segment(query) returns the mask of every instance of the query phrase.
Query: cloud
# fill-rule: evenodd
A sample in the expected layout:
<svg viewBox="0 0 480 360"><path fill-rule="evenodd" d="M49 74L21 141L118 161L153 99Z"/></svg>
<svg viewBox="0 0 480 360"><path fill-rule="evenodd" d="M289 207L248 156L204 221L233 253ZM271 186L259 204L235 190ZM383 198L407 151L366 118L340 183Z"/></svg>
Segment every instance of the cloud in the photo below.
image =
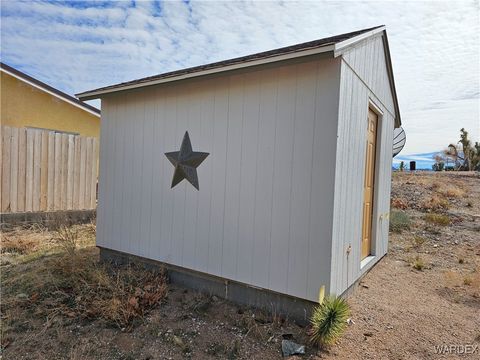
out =
<svg viewBox="0 0 480 360"><path fill-rule="evenodd" d="M160 73L271 49L382 24L387 26L402 119L407 136L407 143L402 153L420 153L440 150L451 142L456 142L460 127L468 128L474 140L480 139L480 49L480 11L478 1L446 2L289 2L182 2L110 1L65 2L31 1L1 1L1 57L3 61L68 93L73 93Z"/></svg>

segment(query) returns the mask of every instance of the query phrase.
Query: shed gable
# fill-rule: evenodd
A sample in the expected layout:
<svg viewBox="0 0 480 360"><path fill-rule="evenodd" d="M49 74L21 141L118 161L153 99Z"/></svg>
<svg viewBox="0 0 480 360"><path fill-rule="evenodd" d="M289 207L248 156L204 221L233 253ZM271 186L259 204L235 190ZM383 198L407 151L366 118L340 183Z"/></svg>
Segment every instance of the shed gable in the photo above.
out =
<svg viewBox="0 0 480 360"><path fill-rule="evenodd" d="M346 48L342 55L343 59L348 65L376 96L390 113L395 117L396 111L395 106L395 102L392 89L393 87L392 79L389 75L389 67L386 56L386 51L384 41L384 35L380 35L369 38L353 46Z"/></svg>

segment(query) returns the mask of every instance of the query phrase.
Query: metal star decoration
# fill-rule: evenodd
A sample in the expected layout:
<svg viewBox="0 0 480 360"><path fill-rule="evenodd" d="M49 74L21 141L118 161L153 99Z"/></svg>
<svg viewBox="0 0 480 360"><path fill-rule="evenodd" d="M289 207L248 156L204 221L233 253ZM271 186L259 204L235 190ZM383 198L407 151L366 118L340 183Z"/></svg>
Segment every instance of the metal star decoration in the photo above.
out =
<svg viewBox="0 0 480 360"><path fill-rule="evenodd" d="M203 152L193 152L188 132L186 131L179 151L165 153L166 156L175 168L171 188L172 188L185 179L193 185L199 191L199 183L196 169L205 159L210 154Z"/></svg>

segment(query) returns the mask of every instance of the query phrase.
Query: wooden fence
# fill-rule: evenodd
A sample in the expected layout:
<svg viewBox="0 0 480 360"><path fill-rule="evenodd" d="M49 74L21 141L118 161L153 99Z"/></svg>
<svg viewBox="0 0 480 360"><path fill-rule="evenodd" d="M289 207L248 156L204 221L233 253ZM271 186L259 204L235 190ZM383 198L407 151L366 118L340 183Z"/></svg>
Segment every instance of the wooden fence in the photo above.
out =
<svg viewBox="0 0 480 360"><path fill-rule="evenodd" d="M29 212L67 210L94 209L96 205L96 190L98 166L98 140L94 138L58 133L46 130L0 126L0 156L1 160L0 173L0 201L2 213Z"/></svg>

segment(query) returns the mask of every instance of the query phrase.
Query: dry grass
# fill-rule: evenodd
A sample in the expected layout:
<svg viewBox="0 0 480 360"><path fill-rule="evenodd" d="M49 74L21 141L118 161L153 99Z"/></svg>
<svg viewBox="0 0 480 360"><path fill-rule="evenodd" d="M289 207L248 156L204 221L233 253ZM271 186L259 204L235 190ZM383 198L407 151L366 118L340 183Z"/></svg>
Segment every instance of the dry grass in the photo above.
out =
<svg viewBox="0 0 480 360"><path fill-rule="evenodd" d="M450 224L450 218L446 215L434 213L430 213L432 214L426 214L424 217L425 221L427 221L429 223L442 226L446 226Z"/></svg>
<svg viewBox="0 0 480 360"><path fill-rule="evenodd" d="M50 326L51 320L58 316L81 319L102 319L105 323L124 328L130 328L150 310L162 302L167 292L166 280L163 272L149 271L133 265L116 266L99 262L98 250L94 246L94 226L81 226L63 227L49 236L43 235L42 240L51 239L41 244L37 243L34 236L29 240L14 242L23 238L18 236L26 230L16 230L8 234L8 238L1 251L14 251L17 255L15 266L5 266L1 274L2 288L1 314L2 318L2 348L11 340L9 334L21 320L28 320L32 315L38 319L46 319L45 326Z"/></svg>
<svg viewBox="0 0 480 360"><path fill-rule="evenodd" d="M392 198L391 201L391 207L398 209L404 210L408 208L408 204L406 200L402 198Z"/></svg>
<svg viewBox="0 0 480 360"><path fill-rule="evenodd" d="M449 198L457 198L465 196L466 192L462 189L458 187L453 187L449 186L443 189L442 189L441 193L445 196Z"/></svg>
<svg viewBox="0 0 480 360"><path fill-rule="evenodd" d="M420 207L425 211L438 211L445 210L449 209L450 205L449 201L444 197L440 195L435 194L421 202Z"/></svg>
<svg viewBox="0 0 480 360"><path fill-rule="evenodd" d="M477 267L472 271L466 274L459 271L449 270L444 273L445 282L445 286L454 288L463 285L471 287L473 289L480 290L480 268Z"/></svg>

